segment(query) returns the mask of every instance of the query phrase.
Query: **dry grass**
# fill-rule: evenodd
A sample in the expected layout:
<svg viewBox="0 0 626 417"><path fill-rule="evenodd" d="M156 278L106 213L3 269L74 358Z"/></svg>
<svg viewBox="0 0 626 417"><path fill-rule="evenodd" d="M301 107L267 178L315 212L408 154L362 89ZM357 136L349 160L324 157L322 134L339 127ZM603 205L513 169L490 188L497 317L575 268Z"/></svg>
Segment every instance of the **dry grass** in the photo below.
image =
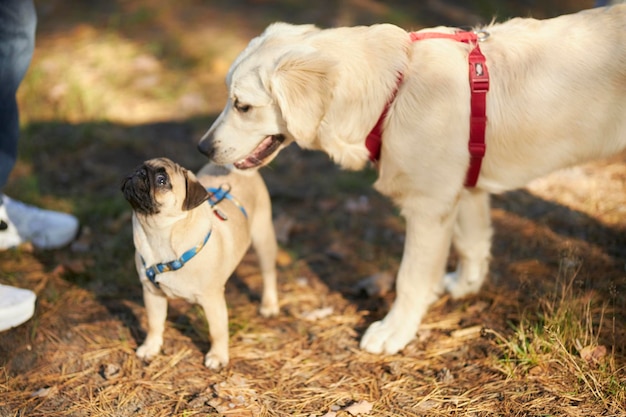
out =
<svg viewBox="0 0 626 417"><path fill-rule="evenodd" d="M27 271L28 287L41 289L37 319L13 332L12 340L26 341L11 352L10 369L5 367L0 388L3 394L0 410L5 415L105 416L112 415L190 416L194 415L321 416L331 410L341 410L350 404L365 401L373 404L371 415L392 416L439 415L620 415L624 410L624 370L616 363L623 360L623 353L608 352L591 361L581 357L579 347L600 346L598 335L609 314L607 307L596 310L593 300L578 297L567 289L554 305L547 294L544 307L532 306L513 330L498 318L499 312L511 316L520 308L513 302L507 303L488 289L479 301L473 300L464 307L443 300L433 309L417 340L400 355L386 356L371 355L357 349L357 337L366 320L353 301L330 289L304 263L296 261L283 268L281 288L281 317L268 320L258 317L257 306L241 288L256 289L260 284L258 274L245 272L254 270L254 258L249 254L227 295L231 306L231 364L219 374L203 369L203 354L208 347L204 320L195 308L173 301L163 354L148 365L136 359L133 352L145 327L145 316L135 290L133 296L110 300L103 299L53 273L37 278L34 270ZM313 321L306 321L306 313L332 306L332 315Z"/></svg>
<svg viewBox="0 0 626 417"><path fill-rule="evenodd" d="M248 254L225 290L229 305L231 362L221 373L210 372L201 365L209 345L206 322L200 309L181 301L171 302L162 354L149 364L137 360L133 352L145 336L146 322L138 280L133 269L129 209L118 188L121 177L144 158L166 155L195 170L203 163L193 144L223 105L223 76L232 57L270 20L364 23L389 19L413 27L442 21L427 5L360 1L326 2L313 8L285 2L177 2L135 0L120 2L93 2L92 7L53 0L41 6L39 43L34 62L20 92L24 123L21 158L8 191L18 198L77 213L84 227L78 243L61 251L39 252L27 246L0 254L0 282L31 288L39 295L35 318L18 328L0 334L0 416L329 416L349 417L351 404L364 407L361 415L384 416L565 416L617 416L626 414L626 214L626 162L624 157L560 173L532 184L527 189L494 198L494 257L490 279L480 295L456 302L444 297L432 308L414 341L400 355L374 356L358 349L358 340L369 323L384 316L395 294L367 297L355 288L362 278L381 272L396 273L403 245L403 222L389 203L370 188L374 173L340 173L324 155L289 148L264 174L273 197L275 217L292 224L280 254L281 316L265 320L257 314L260 280L254 256ZM498 6L525 15L511 2Z"/></svg>

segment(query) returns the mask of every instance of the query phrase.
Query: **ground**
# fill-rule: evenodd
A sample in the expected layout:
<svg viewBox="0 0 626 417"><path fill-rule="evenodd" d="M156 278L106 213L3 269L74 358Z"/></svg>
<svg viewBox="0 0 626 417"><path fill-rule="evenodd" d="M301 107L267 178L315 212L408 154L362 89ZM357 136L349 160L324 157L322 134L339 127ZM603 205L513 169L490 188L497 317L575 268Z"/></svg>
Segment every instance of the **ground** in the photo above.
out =
<svg viewBox="0 0 626 417"><path fill-rule="evenodd" d="M19 94L23 125L20 158L6 193L32 203L75 213L83 224L79 239L68 248L41 252L27 245L0 254L0 283L28 287L38 294L35 317L18 328L0 334L0 416L325 416L538 415L613 416L626 414L626 156L558 172L523 189L493 197L494 241L490 278L479 295L456 301L444 297L430 309L416 339L397 355L373 355L360 350L357 342L371 322L384 316L395 296L390 282L399 265L404 238L403 221L391 203L371 188L375 171L341 172L325 155L290 147L262 173L272 194L275 223L281 237L279 264L280 316L266 320L259 315L260 276L253 253L248 254L227 285L231 363L220 373L203 368L203 356L210 346L207 326L201 310L182 301L171 301L162 354L149 364L136 359L134 352L145 336L146 320L139 282L134 270L129 206L120 193L121 178L144 159L165 155L194 170L205 162L194 145L216 116L225 101L224 75L237 53L271 21L282 20L323 25L393 22L410 29L440 24L467 25L518 15L546 17L590 7L592 2L572 1L527 8L527 2L477 2L471 7L452 1L431 0L427 2L321 1L309 6L286 0L213 1L183 0L176 2L137 0L90 2L52 0L38 3L40 19L36 54Z"/></svg>

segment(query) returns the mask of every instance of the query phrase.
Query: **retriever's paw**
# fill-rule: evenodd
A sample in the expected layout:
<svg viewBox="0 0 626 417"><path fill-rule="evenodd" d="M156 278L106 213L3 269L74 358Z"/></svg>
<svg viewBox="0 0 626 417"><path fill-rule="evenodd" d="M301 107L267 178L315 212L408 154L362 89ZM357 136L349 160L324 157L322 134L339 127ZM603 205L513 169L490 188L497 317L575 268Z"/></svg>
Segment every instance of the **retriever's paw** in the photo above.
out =
<svg viewBox="0 0 626 417"><path fill-rule="evenodd" d="M161 343L157 342L149 342L147 341L136 349L136 355L137 357L143 360L149 361L151 360L160 353Z"/></svg>
<svg viewBox="0 0 626 417"><path fill-rule="evenodd" d="M453 299L459 299L469 295L472 295L478 293L482 285L482 280L473 280L463 279L455 272L445 274L443 282L446 290Z"/></svg>
<svg viewBox="0 0 626 417"><path fill-rule="evenodd" d="M406 323L394 323L387 319L372 323L361 340L360 347L368 352L378 354L382 353L389 354L395 354L406 346L415 336L417 331L417 327Z"/></svg>
<svg viewBox="0 0 626 417"><path fill-rule="evenodd" d="M205 361L204 363L206 367L210 369L215 371L219 370L228 364L229 360L228 353L224 354L220 354L215 352L210 351L205 357Z"/></svg>

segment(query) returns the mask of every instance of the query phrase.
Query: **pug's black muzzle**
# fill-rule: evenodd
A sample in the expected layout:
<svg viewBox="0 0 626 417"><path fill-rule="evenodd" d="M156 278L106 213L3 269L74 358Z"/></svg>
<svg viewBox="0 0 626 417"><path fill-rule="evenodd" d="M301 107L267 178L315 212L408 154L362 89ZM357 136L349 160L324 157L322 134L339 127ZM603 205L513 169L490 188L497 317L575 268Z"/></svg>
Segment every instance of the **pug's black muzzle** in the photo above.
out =
<svg viewBox="0 0 626 417"><path fill-rule="evenodd" d="M152 190L153 189L151 176L146 166L143 165L138 168L123 181L121 189L125 197L135 211L140 214L147 215L153 215L159 213L159 205L155 199Z"/></svg>

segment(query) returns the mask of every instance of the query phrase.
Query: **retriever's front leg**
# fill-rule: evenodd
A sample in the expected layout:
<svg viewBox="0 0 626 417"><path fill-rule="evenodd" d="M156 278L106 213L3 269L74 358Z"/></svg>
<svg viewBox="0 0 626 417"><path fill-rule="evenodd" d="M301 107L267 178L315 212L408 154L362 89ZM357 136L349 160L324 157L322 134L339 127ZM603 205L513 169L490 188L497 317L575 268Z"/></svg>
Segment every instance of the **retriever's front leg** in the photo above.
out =
<svg viewBox="0 0 626 417"><path fill-rule="evenodd" d="M370 326L361 340L361 348L372 353L382 353L393 354L404 348L415 336L422 319L430 304L438 298L441 287L439 283L445 271L445 265L450 246L452 227L456 214L456 208L449 210L436 210L431 204L429 212L409 211L404 212L407 222L407 230L404 251L396 282L396 299L386 317Z"/></svg>
<svg viewBox="0 0 626 417"><path fill-rule="evenodd" d="M463 189L459 205L459 211L454 228L453 239L453 245L458 253L459 259L457 271L445 275L443 285L453 298L460 298L470 294L474 294L478 292L482 285L488 272L492 233L489 200L489 193L477 189Z"/></svg>

